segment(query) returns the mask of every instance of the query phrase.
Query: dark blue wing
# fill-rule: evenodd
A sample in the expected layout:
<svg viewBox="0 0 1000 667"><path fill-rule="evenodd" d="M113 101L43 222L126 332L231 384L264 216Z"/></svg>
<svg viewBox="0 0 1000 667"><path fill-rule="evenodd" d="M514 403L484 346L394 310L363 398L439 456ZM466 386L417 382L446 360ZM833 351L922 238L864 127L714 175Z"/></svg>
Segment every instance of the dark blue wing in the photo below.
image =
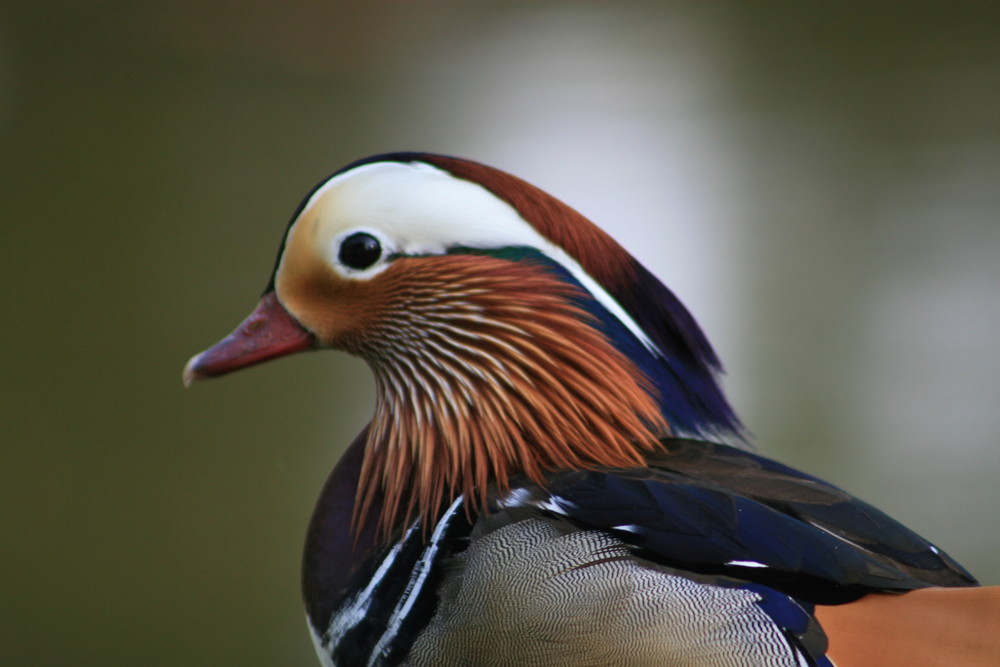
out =
<svg viewBox="0 0 1000 667"><path fill-rule="evenodd" d="M726 446L699 441L675 439L666 441L667 452L651 459L648 469L565 472L553 476L532 504L560 515L581 526L612 531L650 560L697 573L723 575L766 585L812 603L837 603L852 600L872 591L900 591L929 586L974 586L976 580L942 551L878 510L831 485L760 456Z"/></svg>

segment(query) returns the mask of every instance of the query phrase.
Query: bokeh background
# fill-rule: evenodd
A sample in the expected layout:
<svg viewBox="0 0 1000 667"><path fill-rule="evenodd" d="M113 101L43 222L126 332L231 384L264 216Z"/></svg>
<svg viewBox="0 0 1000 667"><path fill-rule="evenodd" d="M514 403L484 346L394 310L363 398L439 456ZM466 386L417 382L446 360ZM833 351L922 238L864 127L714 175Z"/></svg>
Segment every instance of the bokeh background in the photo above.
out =
<svg viewBox="0 0 1000 667"><path fill-rule="evenodd" d="M516 173L564 199L607 228L679 293L703 324L728 366L728 391L763 452L830 479L884 508L948 550L987 583L999 584L1000 362L1000 4L983 2L319 2L5 1L0 8L0 268L3 278L0 481L0 659L4 665L313 665L299 600L298 567L305 526L323 478L372 409L372 386L362 362L334 354L301 355L184 391L179 374L186 359L224 335L250 311L263 287L288 216L311 184L356 157L387 150L422 149L473 157Z"/></svg>

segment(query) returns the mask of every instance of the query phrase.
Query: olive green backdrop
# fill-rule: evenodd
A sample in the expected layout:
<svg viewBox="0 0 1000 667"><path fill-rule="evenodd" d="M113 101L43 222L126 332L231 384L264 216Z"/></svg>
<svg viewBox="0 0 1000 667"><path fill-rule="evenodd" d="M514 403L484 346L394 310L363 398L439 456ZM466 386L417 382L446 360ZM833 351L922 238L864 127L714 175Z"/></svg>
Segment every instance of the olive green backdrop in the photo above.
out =
<svg viewBox="0 0 1000 667"><path fill-rule="evenodd" d="M334 354L301 355L184 391L179 376L186 359L227 333L250 311L266 281L286 219L312 183L349 161L380 150L425 149L477 158L523 176L570 202L618 237L682 296L707 329L729 368L729 392L763 451L841 484L899 517L947 549L988 583L999 584L1000 434L1000 5L984 2L701 2L636 3L474 2L7 2L0 6L0 269L3 279L0 409L0 662L6 665L313 665L298 597L298 564L305 525L323 478L371 411L372 387L362 362Z"/></svg>

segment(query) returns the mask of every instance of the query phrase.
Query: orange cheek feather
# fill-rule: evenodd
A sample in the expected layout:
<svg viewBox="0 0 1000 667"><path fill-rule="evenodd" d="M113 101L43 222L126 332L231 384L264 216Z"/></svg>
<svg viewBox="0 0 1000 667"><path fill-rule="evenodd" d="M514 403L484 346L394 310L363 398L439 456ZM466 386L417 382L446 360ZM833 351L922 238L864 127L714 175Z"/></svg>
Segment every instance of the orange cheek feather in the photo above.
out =
<svg viewBox="0 0 1000 667"><path fill-rule="evenodd" d="M290 239L275 281L278 298L285 307L304 327L314 334L323 346L351 350L352 343L362 336L364 331L374 323L385 302L385 289L380 287L382 275L366 280L355 280L341 277L320 257L303 243L298 233Z"/></svg>

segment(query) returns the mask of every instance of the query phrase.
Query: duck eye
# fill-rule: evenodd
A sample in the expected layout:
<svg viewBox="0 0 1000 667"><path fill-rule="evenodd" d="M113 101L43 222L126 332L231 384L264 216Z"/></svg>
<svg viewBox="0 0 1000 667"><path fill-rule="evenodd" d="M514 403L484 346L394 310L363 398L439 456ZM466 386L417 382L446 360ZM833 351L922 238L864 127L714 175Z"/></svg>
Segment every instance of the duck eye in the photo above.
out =
<svg viewBox="0 0 1000 667"><path fill-rule="evenodd" d="M342 241L338 256L339 261L344 265L352 269L361 270L371 267L382 255L382 249L378 239L368 233L358 232L349 236Z"/></svg>

